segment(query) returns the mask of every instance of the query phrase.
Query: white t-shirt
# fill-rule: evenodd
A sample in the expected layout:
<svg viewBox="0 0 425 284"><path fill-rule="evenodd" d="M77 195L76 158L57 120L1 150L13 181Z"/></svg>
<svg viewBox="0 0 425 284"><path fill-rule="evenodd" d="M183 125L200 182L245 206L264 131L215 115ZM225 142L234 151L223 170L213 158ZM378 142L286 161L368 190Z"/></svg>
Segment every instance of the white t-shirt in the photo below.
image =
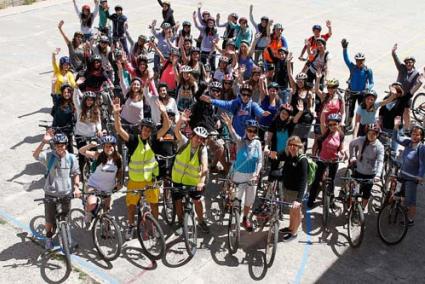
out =
<svg viewBox="0 0 425 284"><path fill-rule="evenodd" d="M90 176L87 185L94 188L98 191L106 192L111 193L116 183L116 175L118 170L117 166L111 158L106 164L99 164L94 172Z"/></svg>

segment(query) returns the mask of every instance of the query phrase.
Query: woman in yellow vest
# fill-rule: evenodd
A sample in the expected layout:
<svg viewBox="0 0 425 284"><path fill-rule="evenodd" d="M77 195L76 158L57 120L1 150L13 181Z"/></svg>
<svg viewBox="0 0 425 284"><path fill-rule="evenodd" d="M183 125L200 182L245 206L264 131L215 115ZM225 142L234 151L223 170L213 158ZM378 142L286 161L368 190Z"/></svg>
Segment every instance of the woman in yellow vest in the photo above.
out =
<svg viewBox="0 0 425 284"><path fill-rule="evenodd" d="M129 169L129 181L127 187L128 191L144 188L153 184L152 180L159 174L158 164L155 158L155 154L152 149L149 140L155 125L150 119L143 119L141 123L140 135L128 134L121 125L120 116L121 108L119 104L115 104L114 109L115 129L118 134L124 141L128 147L130 156ZM135 221L136 207L139 201L140 196L131 193L127 193L126 202L128 213L128 228L125 236L126 240L132 239L135 231ZM157 219L159 214L158 207L159 189L153 189L145 193L146 202L149 202L153 216ZM161 128L157 133L157 137L162 137L170 127L169 119L164 105L157 100L157 105L161 113L163 124Z"/></svg>
<svg viewBox="0 0 425 284"><path fill-rule="evenodd" d="M198 126L193 129L193 136L189 139L183 135L180 131L183 122L189 122L189 113L186 112L181 115L180 119L177 123L174 131L178 144L178 151L172 169L172 180L176 189L183 185L196 187L196 191L189 192L189 194L194 203L200 229L205 233L209 233L208 227L204 220L203 213L203 206L201 200L202 192L205 187L205 181L208 171L208 154L205 145L208 136L208 132L204 127ZM175 201L176 211L180 226L183 222L183 209L181 200L184 195L179 192L173 191L173 200Z"/></svg>

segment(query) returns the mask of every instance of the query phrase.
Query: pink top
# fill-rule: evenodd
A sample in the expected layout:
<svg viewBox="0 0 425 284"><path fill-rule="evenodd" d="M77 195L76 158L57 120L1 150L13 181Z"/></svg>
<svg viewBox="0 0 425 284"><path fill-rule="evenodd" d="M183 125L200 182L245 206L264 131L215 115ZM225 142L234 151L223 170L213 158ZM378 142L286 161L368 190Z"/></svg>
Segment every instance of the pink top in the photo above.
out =
<svg viewBox="0 0 425 284"><path fill-rule="evenodd" d="M340 146L341 142L340 141L340 135L338 131L333 134L330 134L322 143L321 150L319 155L320 159L327 161L334 160L338 159L338 150Z"/></svg>
<svg viewBox="0 0 425 284"><path fill-rule="evenodd" d="M172 64L168 64L162 74L161 79L160 77L160 82L164 82L167 84L168 88L168 90L175 90L177 86L175 77L174 68Z"/></svg>

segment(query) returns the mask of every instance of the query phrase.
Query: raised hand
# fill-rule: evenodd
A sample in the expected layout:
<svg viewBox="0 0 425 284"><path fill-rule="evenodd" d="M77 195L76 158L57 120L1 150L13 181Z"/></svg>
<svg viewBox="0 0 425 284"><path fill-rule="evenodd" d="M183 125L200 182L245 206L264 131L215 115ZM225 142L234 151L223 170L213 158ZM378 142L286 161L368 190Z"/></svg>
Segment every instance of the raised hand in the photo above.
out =
<svg viewBox="0 0 425 284"><path fill-rule="evenodd" d="M399 44L395 43L392 49L392 52L395 52L397 50L398 46L398 45Z"/></svg>
<svg viewBox="0 0 425 284"><path fill-rule="evenodd" d="M255 40L257 40L261 38L262 37L262 33L258 32L260 33L256 33L255 36Z"/></svg>
<svg viewBox="0 0 425 284"><path fill-rule="evenodd" d="M230 118L228 114L224 112L221 115L221 117L226 125L229 126L232 124L232 118Z"/></svg>
<svg viewBox="0 0 425 284"><path fill-rule="evenodd" d="M155 101L155 105L157 106L161 113L165 113L166 112L166 108L164 104L158 99L156 100Z"/></svg>
<svg viewBox="0 0 425 284"><path fill-rule="evenodd" d="M47 130L42 139L43 144L44 143L48 143L52 138L53 140L54 132L52 128L51 128L47 129Z"/></svg>
<svg viewBox="0 0 425 284"><path fill-rule="evenodd" d="M296 106L299 112L303 112L304 110L304 105L302 100L300 98L297 103L297 106Z"/></svg>
<svg viewBox="0 0 425 284"><path fill-rule="evenodd" d="M287 61L290 62L292 61L293 57L293 56L292 52L289 52L287 56Z"/></svg>
<svg viewBox="0 0 425 284"><path fill-rule="evenodd" d="M326 21L326 26L329 28L331 28L331 21L329 20Z"/></svg>
<svg viewBox="0 0 425 284"><path fill-rule="evenodd" d="M342 38L341 44L343 48L347 48L348 46L348 41L344 38L343 40Z"/></svg>
<svg viewBox="0 0 425 284"><path fill-rule="evenodd" d="M64 23L64 22L65 21L61 20L58 25L58 28L61 29L63 27Z"/></svg>
<svg viewBox="0 0 425 284"><path fill-rule="evenodd" d="M115 103L112 105L113 109L113 113L115 114L119 114L121 111L121 107L119 103Z"/></svg>

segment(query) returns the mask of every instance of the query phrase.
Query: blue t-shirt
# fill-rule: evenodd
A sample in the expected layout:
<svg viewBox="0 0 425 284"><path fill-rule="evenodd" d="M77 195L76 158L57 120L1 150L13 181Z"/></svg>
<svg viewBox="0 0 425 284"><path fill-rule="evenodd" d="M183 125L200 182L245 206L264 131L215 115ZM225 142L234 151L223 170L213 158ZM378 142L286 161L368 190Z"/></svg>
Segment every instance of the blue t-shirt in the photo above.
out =
<svg viewBox="0 0 425 284"><path fill-rule="evenodd" d="M259 159L261 148L261 142L260 144L258 140L253 142L249 145L248 146L245 142L243 145L237 152L235 164L234 165L234 169L239 172L244 173L254 173L256 170L257 164Z"/></svg>
<svg viewBox="0 0 425 284"><path fill-rule="evenodd" d="M277 143L276 144L276 149L279 153L284 151L285 150L288 138L288 130L286 129L282 131L277 130L279 131L276 132Z"/></svg>
<svg viewBox="0 0 425 284"><path fill-rule="evenodd" d="M380 102L375 102L373 111L368 111L360 106L358 108L356 112L360 117L360 124L364 125L376 123L376 114L378 109L380 105Z"/></svg>

